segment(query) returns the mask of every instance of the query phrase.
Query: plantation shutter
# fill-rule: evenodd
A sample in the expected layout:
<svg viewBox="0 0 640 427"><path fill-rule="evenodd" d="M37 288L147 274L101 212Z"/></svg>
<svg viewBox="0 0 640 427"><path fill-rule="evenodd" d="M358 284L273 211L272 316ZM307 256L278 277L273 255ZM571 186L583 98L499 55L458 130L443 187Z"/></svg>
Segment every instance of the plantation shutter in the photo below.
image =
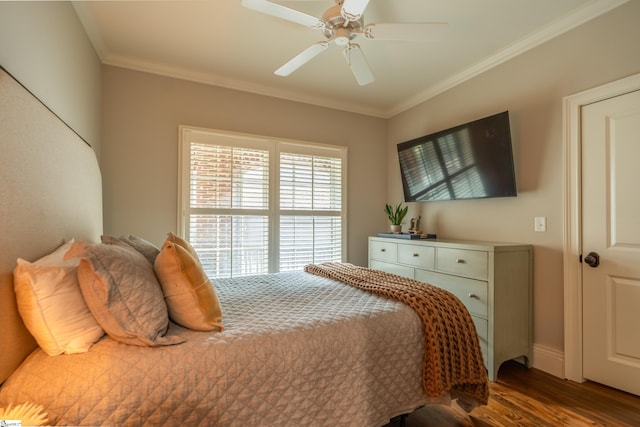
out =
<svg viewBox="0 0 640 427"><path fill-rule="evenodd" d="M228 277L268 273L269 237L269 152L265 150L196 143L192 143L190 147L189 236L190 242L197 251L205 270L214 277Z"/></svg>
<svg viewBox="0 0 640 427"><path fill-rule="evenodd" d="M268 140L260 137L181 127L180 197L179 229L196 250L209 277L233 277L281 271L300 270L305 264L329 261L338 262L343 260L345 252L345 178L346 148Z"/></svg>
<svg viewBox="0 0 640 427"><path fill-rule="evenodd" d="M280 223L280 271L297 270L310 263L340 261L342 256L342 220L341 216L342 202L342 160L337 158L298 154L285 152L280 154L280 206L281 210Z"/></svg>

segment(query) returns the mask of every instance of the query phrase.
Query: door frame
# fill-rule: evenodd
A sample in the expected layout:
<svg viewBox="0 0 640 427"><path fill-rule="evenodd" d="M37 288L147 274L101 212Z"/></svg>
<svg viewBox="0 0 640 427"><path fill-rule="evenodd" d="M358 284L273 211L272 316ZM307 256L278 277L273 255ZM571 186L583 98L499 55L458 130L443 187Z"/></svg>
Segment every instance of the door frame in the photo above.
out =
<svg viewBox="0 0 640 427"><path fill-rule="evenodd" d="M563 255L564 285L564 357L565 367L564 378L583 383L583 344L582 339L583 329L582 318L583 314L582 299L582 271L579 259L582 245L581 178L581 112L583 106L638 90L640 90L640 73L563 98L563 124L564 210Z"/></svg>

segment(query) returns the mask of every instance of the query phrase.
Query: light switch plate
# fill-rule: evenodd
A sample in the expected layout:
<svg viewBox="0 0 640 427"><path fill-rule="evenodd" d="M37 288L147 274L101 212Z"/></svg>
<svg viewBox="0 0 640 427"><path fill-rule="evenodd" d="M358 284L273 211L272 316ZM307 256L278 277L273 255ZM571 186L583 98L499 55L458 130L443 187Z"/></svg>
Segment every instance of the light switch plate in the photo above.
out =
<svg viewBox="0 0 640 427"><path fill-rule="evenodd" d="M546 232L546 217L535 217L534 220L534 231L537 232Z"/></svg>

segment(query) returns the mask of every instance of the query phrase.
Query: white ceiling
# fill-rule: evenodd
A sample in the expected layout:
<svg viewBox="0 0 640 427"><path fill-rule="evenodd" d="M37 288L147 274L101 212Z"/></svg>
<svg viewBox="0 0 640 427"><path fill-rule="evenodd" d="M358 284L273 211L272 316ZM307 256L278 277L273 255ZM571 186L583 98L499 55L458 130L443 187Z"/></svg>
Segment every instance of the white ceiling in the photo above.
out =
<svg viewBox="0 0 640 427"><path fill-rule="evenodd" d="M377 80L366 86L358 86L350 71L338 46L334 45L289 76L281 77L272 74L275 70L313 43L325 40L320 31L243 8L240 0L178 0L174 1L84 1L72 2L103 63L236 89L382 117L390 117L533 47L622 4L627 0L371 0L365 12L365 22L447 22L449 26L444 41L426 43L366 40L359 35L355 40L361 47ZM273 1L317 17L334 4L333 0Z"/></svg>

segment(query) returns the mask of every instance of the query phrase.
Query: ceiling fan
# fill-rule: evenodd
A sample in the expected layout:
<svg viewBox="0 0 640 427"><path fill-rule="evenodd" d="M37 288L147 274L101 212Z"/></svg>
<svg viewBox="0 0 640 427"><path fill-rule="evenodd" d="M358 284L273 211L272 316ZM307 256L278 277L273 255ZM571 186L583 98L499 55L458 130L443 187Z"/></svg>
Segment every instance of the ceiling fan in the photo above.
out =
<svg viewBox="0 0 640 427"><path fill-rule="evenodd" d="M370 0L336 0L336 4L325 11L321 19L267 0L242 0L242 5L247 8L322 31L326 39L310 46L275 71L276 75L287 76L327 49L331 43L344 47L343 54L358 84L364 86L374 81L374 76L359 45L351 42L358 34L370 40L429 41L437 41L442 37L447 27L447 23L376 23L364 24L363 14Z"/></svg>

